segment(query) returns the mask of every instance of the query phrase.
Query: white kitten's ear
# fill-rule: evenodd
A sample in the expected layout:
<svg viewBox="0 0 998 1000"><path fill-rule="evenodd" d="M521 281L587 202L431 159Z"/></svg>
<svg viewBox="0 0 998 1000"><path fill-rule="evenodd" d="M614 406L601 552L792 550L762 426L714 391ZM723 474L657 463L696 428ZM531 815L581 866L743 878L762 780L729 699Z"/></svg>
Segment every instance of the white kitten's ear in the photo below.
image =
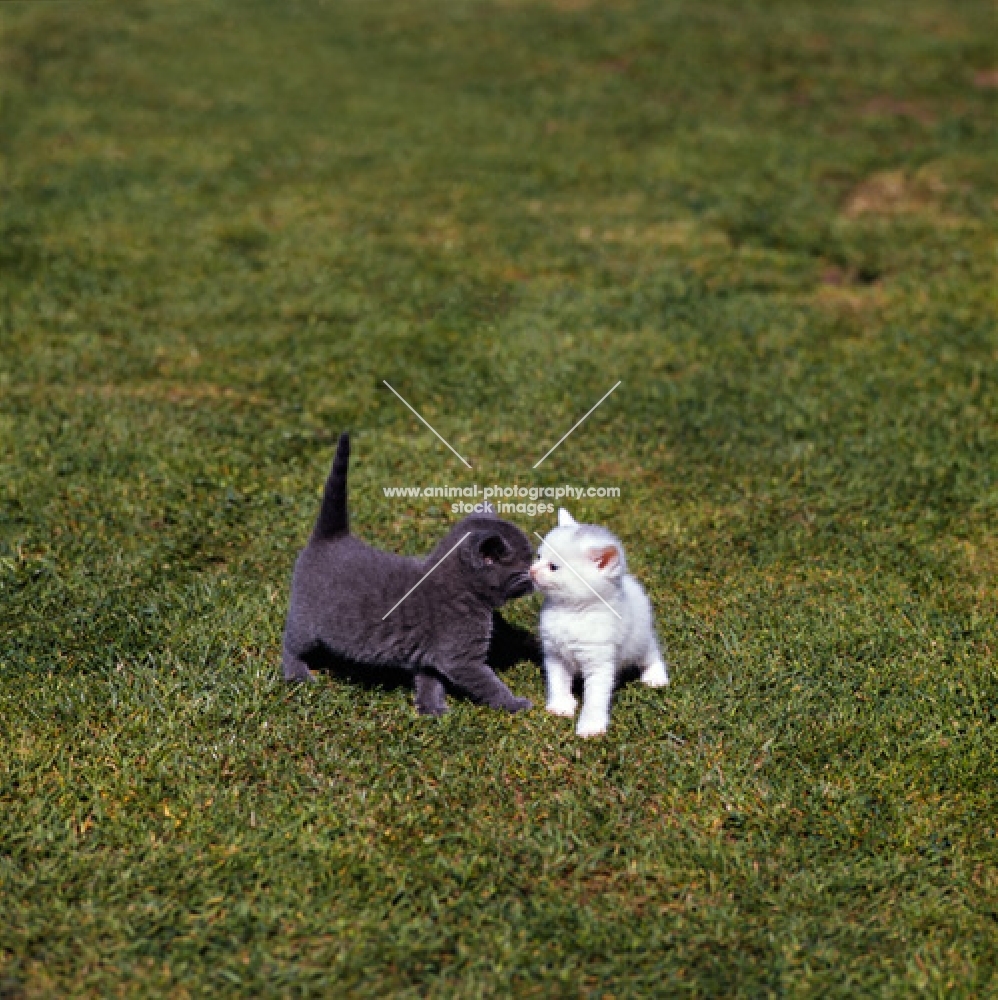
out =
<svg viewBox="0 0 998 1000"><path fill-rule="evenodd" d="M577 524L576 520L572 516L565 508L559 508L558 515L558 526L573 526Z"/></svg>
<svg viewBox="0 0 998 1000"><path fill-rule="evenodd" d="M598 547L587 550L587 555L596 565L600 571L607 572L611 572L620 566L620 554L616 546L610 545Z"/></svg>

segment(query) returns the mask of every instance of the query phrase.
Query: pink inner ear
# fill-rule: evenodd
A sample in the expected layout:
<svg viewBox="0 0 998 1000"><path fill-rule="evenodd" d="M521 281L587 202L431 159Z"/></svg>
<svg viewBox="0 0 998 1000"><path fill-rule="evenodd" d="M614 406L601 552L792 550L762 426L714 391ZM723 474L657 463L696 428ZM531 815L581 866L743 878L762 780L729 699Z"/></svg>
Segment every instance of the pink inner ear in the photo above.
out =
<svg viewBox="0 0 998 1000"><path fill-rule="evenodd" d="M600 570L603 570L617 561L617 549L613 546L608 546L604 548L590 550L589 555L591 559L595 562Z"/></svg>

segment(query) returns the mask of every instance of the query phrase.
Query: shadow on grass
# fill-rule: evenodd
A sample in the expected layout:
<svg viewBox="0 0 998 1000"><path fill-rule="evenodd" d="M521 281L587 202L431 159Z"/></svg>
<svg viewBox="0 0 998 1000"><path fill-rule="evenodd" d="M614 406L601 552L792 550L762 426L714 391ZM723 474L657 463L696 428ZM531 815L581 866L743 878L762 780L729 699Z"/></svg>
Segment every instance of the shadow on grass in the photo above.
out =
<svg viewBox="0 0 998 1000"><path fill-rule="evenodd" d="M303 658L311 670L324 672L344 681L357 684L369 690L393 691L413 687L413 672L404 668L363 663L341 656L322 644L308 652ZM527 629L507 622L498 612L494 612L492 636L486 662L497 672L508 670L518 663L528 661L540 667L542 662L540 641ZM448 684L448 694L461 697L462 693Z"/></svg>

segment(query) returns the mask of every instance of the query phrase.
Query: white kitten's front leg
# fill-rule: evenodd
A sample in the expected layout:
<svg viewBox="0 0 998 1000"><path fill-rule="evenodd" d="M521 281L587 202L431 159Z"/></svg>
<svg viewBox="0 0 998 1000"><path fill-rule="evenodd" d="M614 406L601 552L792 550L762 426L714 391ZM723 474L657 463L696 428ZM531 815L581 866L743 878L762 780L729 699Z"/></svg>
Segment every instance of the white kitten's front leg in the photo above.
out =
<svg viewBox="0 0 998 1000"><path fill-rule="evenodd" d="M577 702L572 693L572 675L562 660L554 656L545 655L544 663L547 685L547 699L546 710L550 713L561 716L574 717Z"/></svg>
<svg viewBox="0 0 998 1000"><path fill-rule="evenodd" d="M596 736L606 732L609 725L615 674L611 657L608 651L606 664L585 673L584 699L576 730L577 735L584 737Z"/></svg>

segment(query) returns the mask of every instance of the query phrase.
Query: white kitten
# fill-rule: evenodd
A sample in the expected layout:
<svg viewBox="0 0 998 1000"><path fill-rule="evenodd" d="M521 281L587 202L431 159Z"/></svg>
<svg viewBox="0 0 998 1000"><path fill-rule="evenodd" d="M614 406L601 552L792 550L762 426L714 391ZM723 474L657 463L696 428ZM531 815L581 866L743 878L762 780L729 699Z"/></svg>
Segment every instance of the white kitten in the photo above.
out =
<svg viewBox="0 0 998 1000"><path fill-rule="evenodd" d="M580 737L602 734L608 729L612 696L617 673L626 666L640 666L642 682L655 688L669 683L668 668L657 646L650 601L635 578L627 573L622 543L606 529L595 525L578 524L566 510L559 509L558 525L544 539L529 574L545 596L539 619L547 684L547 711L559 715L574 717L576 702L571 689L574 676L583 676L584 696L576 732Z"/></svg>

